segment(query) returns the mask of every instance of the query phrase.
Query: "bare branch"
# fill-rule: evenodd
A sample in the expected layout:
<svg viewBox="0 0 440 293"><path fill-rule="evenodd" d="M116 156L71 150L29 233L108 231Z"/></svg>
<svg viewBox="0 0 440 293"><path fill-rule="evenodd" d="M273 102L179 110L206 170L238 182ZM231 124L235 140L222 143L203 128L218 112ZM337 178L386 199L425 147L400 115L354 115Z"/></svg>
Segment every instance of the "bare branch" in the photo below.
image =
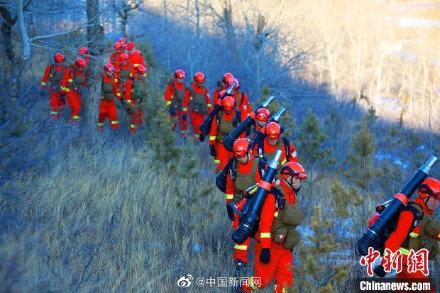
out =
<svg viewBox="0 0 440 293"><path fill-rule="evenodd" d="M52 34L37 36L30 39L30 42L33 42L38 40L50 38L66 35L74 33L88 27L93 26L93 24L90 24L86 23L77 28L76 29L65 32L56 33Z"/></svg>

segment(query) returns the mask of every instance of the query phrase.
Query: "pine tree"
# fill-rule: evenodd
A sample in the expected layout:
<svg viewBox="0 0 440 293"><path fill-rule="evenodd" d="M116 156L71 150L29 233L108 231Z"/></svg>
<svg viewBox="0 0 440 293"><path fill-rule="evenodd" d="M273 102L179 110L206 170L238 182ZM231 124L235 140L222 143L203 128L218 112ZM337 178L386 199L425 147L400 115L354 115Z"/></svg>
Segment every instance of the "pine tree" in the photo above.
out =
<svg viewBox="0 0 440 293"><path fill-rule="evenodd" d="M315 207L310 227L313 232L313 236L308 236L309 244L305 246L302 242L299 247L299 255L300 267L295 269L295 274L298 280L300 292L335 292L334 285L335 287L336 282L340 282L348 276L348 268L344 266L340 266L336 265L331 268L336 274L327 274L322 267L324 267L323 262L330 260L325 256L339 248L330 231L332 223L329 219L323 221L321 207Z"/></svg>
<svg viewBox="0 0 440 293"><path fill-rule="evenodd" d="M375 148L374 135L369 129L367 124L367 120L364 119L361 123L361 125L359 129L354 135L349 153L347 158L348 166L347 170L344 173L345 176L362 189L366 189L371 181L374 175L373 169L371 161L372 161L371 155L375 152Z"/></svg>
<svg viewBox="0 0 440 293"><path fill-rule="evenodd" d="M347 218L350 216L350 212L354 207L358 207L363 203L363 199L357 190L353 188L345 188L340 181L334 181L331 188L331 191L335 205L337 217L338 216L342 218Z"/></svg>
<svg viewBox="0 0 440 293"><path fill-rule="evenodd" d="M333 164L335 161L334 157L331 156L331 152L329 149L323 150L323 144L327 138L321 128L318 118L314 115L313 111L309 108L306 115L299 128L298 134L298 138L299 144L301 151L301 160L306 161L309 165L315 162L319 161L324 162L328 164Z"/></svg>

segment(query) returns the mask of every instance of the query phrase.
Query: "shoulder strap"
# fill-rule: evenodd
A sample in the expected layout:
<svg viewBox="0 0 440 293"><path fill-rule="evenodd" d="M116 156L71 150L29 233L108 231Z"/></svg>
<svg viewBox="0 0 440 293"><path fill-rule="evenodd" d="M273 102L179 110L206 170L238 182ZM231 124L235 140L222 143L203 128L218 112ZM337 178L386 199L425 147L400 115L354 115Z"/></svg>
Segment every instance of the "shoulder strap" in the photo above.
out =
<svg viewBox="0 0 440 293"><path fill-rule="evenodd" d="M286 151L286 158L289 158L291 154L290 153L290 143L288 139L284 137L282 137L282 142L283 140L284 147Z"/></svg>
<svg viewBox="0 0 440 293"><path fill-rule="evenodd" d="M235 111L235 116L233 120L233 126L235 127L239 126L237 125L240 124L241 118L241 113L237 108Z"/></svg>

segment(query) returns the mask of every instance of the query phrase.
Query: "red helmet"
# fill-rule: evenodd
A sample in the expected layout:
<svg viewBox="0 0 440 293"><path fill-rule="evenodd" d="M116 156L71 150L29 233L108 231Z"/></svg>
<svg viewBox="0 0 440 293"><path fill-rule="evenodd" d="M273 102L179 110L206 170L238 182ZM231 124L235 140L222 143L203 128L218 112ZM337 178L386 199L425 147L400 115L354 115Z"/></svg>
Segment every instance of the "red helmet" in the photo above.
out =
<svg viewBox="0 0 440 293"><path fill-rule="evenodd" d="M232 73L227 72L227 74L226 72L223 76L223 81L227 84L231 84L232 82L232 80L234 77Z"/></svg>
<svg viewBox="0 0 440 293"><path fill-rule="evenodd" d="M177 69L175 72L175 78L182 79L184 79L186 74L185 73L182 69Z"/></svg>
<svg viewBox="0 0 440 293"><path fill-rule="evenodd" d="M126 39L123 37L122 37L117 41L121 43L121 45L125 45L126 43Z"/></svg>
<svg viewBox="0 0 440 293"><path fill-rule="evenodd" d="M58 63L64 62L65 58L64 55L60 53L56 53L54 56L54 60L57 64Z"/></svg>
<svg viewBox="0 0 440 293"><path fill-rule="evenodd" d="M205 77L204 73L200 72L197 72L194 76L194 81L198 83L204 83L205 81Z"/></svg>
<svg viewBox="0 0 440 293"><path fill-rule="evenodd" d="M86 47L82 47L78 49L78 53L81 54L87 54L88 52L88 48Z"/></svg>
<svg viewBox="0 0 440 293"><path fill-rule="evenodd" d="M268 138L271 139L279 139L281 132L281 126L276 122L272 122L268 123L265 129L265 132Z"/></svg>
<svg viewBox="0 0 440 293"><path fill-rule="evenodd" d="M114 68L113 64L109 63L107 63L104 67L105 70L110 72L114 72L115 70L115 66Z"/></svg>
<svg viewBox="0 0 440 293"><path fill-rule="evenodd" d="M126 49L129 50L133 50L135 47L135 43L133 42L128 42L126 45Z"/></svg>
<svg viewBox="0 0 440 293"><path fill-rule="evenodd" d="M222 103L222 107L226 110L232 110L234 108L235 104L235 100L234 98L230 96L225 96L227 97L223 98Z"/></svg>
<svg viewBox="0 0 440 293"><path fill-rule="evenodd" d="M141 74L145 74L146 72L146 67L144 65L140 64L136 67L136 68L139 73Z"/></svg>
<svg viewBox="0 0 440 293"><path fill-rule="evenodd" d="M301 180L305 180L307 176L307 175L303 167L299 163L290 161L292 162L288 162L282 167L280 175L284 178L286 178L286 176L293 176L298 178Z"/></svg>
<svg viewBox="0 0 440 293"><path fill-rule="evenodd" d="M122 49L123 47L121 42L117 41L116 43L115 41L114 48L114 49L118 51Z"/></svg>
<svg viewBox="0 0 440 293"><path fill-rule="evenodd" d="M122 53L119 58L120 58L120 62L124 62L128 60L128 55L126 53Z"/></svg>
<svg viewBox="0 0 440 293"><path fill-rule="evenodd" d="M256 120L259 121L264 122L266 123L269 119L270 115L270 111L267 109L263 107L258 109L256 115Z"/></svg>
<svg viewBox="0 0 440 293"><path fill-rule="evenodd" d="M233 156L237 158L244 157L247 153L248 152L250 143L248 139L246 138L239 138L234 142L232 152L233 152Z"/></svg>
<svg viewBox="0 0 440 293"><path fill-rule="evenodd" d="M75 62L77 66L82 67L84 67L86 63L84 59L80 58L77 58L76 62Z"/></svg>
<svg viewBox="0 0 440 293"><path fill-rule="evenodd" d="M438 199L440 199L440 181L436 179L427 177L422 183L419 188L418 193L420 198L424 199L430 197L428 196L433 196Z"/></svg>

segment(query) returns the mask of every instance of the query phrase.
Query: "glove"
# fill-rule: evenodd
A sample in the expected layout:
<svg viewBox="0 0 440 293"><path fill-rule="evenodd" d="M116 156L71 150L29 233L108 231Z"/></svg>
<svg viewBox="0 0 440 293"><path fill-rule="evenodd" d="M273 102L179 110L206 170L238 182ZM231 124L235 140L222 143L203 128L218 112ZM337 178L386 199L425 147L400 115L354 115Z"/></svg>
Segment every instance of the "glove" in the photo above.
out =
<svg viewBox="0 0 440 293"><path fill-rule="evenodd" d="M200 135L199 133L199 138L200 142L203 142L205 137L203 133L201 133Z"/></svg>
<svg viewBox="0 0 440 293"><path fill-rule="evenodd" d="M384 275L388 274L386 273L383 266L381 265L378 266L373 270L376 275L382 278L386 276Z"/></svg>
<svg viewBox="0 0 440 293"><path fill-rule="evenodd" d="M209 145L210 151L210 155L215 158L216 156L216 152L215 148L213 144L211 144Z"/></svg>
<svg viewBox="0 0 440 293"><path fill-rule="evenodd" d="M263 248L260 254L260 261L265 264L266 264L270 262L270 248Z"/></svg>
<svg viewBox="0 0 440 293"><path fill-rule="evenodd" d="M232 222L234 219L234 210L232 206L231 205L235 204L232 201L230 202L227 204L226 203L227 213L229 218Z"/></svg>

